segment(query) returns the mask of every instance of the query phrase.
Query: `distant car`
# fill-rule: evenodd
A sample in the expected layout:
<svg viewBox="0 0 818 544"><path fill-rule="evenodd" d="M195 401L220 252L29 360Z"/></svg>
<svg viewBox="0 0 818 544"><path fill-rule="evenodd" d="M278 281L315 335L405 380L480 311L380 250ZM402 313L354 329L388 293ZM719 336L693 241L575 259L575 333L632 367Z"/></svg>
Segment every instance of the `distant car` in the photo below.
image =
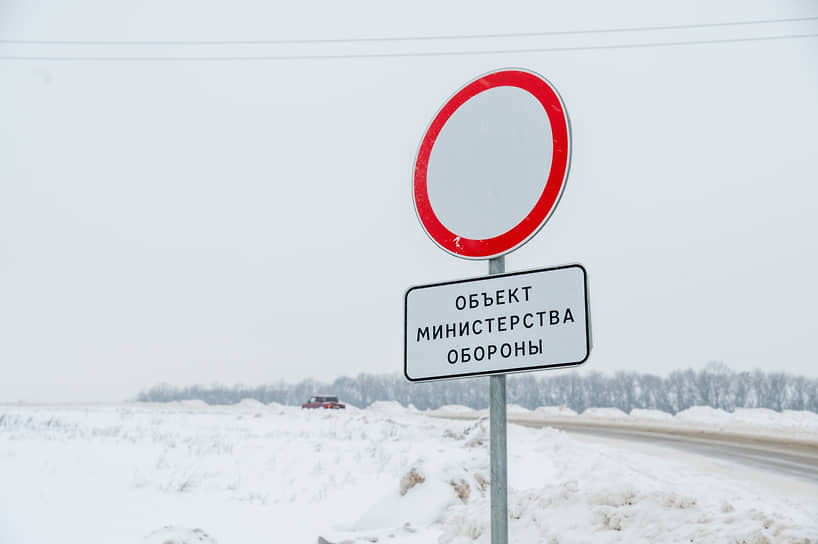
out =
<svg viewBox="0 0 818 544"><path fill-rule="evenodd" d="M313 408L336 409L344 409L346 408L345 404L339 402L337 396L320 395L311 397L307 402L302 404L301 408Z"/></svg>

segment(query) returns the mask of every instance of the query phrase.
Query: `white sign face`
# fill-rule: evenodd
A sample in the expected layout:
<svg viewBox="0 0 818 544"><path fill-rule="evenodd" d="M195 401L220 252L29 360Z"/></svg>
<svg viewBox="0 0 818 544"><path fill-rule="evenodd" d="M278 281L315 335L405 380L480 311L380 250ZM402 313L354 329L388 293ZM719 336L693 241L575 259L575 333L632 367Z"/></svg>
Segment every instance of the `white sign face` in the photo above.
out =
<svg viewBox="0 0 818 544"><path fill-rule="evenodd" d="M404 374L409 381L419 381L524 371L579 365L588 358L591 345L588 307L586 270L578 264L560 267L429 285L409 288L405 296L405 341Z"/></svg>
<svg viewBox="0 0 818 544"><path fill-rule="evenodd" d="M551 215L562 194L569 171L571 151L570 125L565 107L555 88L542 76L523 69L504 69L485 74L468 83L451 97L435 115L418 148L413 177L413 199L418 218L425 231L438 246L456 256L468 259L490 259L512 251L533 237Z"/></svg>

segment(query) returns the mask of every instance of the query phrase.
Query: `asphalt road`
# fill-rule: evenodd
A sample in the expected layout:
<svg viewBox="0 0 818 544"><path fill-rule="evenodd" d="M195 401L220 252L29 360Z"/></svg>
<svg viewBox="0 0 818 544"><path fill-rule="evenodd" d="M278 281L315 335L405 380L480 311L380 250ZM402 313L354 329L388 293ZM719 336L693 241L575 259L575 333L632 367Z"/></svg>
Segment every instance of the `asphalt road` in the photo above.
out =
<svg viewBox="0 0 818 544"><path fill-rule="evenodd" d="M619 426L611 422L570 421L545 419L539 420L530 417L520 418L509 415L508 422L533 427L552 427L574 434L591 436L612 440L633 442L674 449L747 466L798 479L818 486L818 445L770 437L753 437L707 430L674 429L646 426L641 428L633 425ZM474 419L474 416L459 414L435 416L457 419Z"/></svg>

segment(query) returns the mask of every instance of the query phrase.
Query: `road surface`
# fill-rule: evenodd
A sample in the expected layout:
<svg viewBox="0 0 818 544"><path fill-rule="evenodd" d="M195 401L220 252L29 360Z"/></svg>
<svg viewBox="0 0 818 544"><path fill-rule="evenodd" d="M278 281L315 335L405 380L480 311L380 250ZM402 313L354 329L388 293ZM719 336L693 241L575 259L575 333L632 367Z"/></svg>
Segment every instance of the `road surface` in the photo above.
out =
<svg viewBox="0 0 818 544"><path fill-rule="evenodd" d="M711 429L674 428L667 425L644 425L624 424L613 421L590 421L580 416L569 418L539 418L532 416L517 416L509 414L508 422L533 427L552 427L574 434L589 436L608 441L638 443L651 447L662 447L739 464L791 477L813 485L818 485L818 443L800 440L775 437L756 436L732 432L723 432ZM476 419L479 414L437 413L432 416L454 419Z"/></svg>

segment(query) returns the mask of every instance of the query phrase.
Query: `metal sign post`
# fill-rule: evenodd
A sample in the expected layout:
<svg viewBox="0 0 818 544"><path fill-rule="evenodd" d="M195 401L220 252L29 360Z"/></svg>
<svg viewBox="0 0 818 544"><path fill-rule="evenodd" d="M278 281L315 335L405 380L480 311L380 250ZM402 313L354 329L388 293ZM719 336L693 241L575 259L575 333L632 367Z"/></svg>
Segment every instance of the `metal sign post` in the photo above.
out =
<svg viewBox="0 0 818 544"><path fill-rule="evenodd" d="M491 544L507 544L508 540L507 481L507 452L506 375L491 375L490 380L490 476ZM502 274L505 270L504 255L489 260L489 275Z"/></svg>

